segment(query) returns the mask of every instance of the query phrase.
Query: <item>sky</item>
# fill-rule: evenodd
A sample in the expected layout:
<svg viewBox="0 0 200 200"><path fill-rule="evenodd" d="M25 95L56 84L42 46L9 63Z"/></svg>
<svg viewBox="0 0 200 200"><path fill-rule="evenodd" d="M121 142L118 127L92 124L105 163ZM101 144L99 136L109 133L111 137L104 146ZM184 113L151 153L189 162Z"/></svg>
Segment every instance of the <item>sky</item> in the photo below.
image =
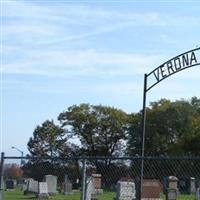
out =
<svg viewBox="0 0 200 200"><path fill-rule="evenodd" d="M144 73L148 73L169 59L181 53L200 46L200 1L129 1L125 0L91 1L75 1L19 0L1 0L1 144L1 150L8 156L19 156L20 152L10 147L14 146L27 154L27 143L37 125L41 125L46 119L53 120L58 125L57 116L70 106L81 103L100 104L121 109L129 113L138 112L142 107ZM171 76L154 87L147 93L147 107L151 101L157 101L163 97L173 101L181 98L188 99L194 96L199 97L199 80L200 66L196 66Z"/></svg>

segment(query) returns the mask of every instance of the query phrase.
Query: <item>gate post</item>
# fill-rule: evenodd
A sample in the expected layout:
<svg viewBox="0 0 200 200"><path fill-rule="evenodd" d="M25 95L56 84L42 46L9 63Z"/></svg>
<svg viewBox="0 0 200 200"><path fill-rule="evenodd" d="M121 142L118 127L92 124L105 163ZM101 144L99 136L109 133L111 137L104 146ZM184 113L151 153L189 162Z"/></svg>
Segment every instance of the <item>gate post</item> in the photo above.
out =
<svg viewBox="0 0 200 200"><path fill-rule="evenodd" d="M85 200L86 196L85 191L86 193L86 159L83 159L83 163L82 176L82 180L81 195L81 200Z"/></svg>
<svg viewBox="0 0 200 200"><path fill-rule="evenodd" d="M0 172L0 200L3 200L3 189L4 191L3 184L3 173L4 159L4 152L2 152L1 155Z"/></svg>
<svg viewBox="0 0 200 200"><path fill-rule="evenodd" d="M141 160L140 177L139 188L138 199L140 200L141 198L142 192L143 180L144 164L144 156L145 140L145 134L146 118L146 101L147 85L147 74L144 74L144 80L143 97L143 106L142 113L141 130L141 135L140 139L141 145Z"/></svg>

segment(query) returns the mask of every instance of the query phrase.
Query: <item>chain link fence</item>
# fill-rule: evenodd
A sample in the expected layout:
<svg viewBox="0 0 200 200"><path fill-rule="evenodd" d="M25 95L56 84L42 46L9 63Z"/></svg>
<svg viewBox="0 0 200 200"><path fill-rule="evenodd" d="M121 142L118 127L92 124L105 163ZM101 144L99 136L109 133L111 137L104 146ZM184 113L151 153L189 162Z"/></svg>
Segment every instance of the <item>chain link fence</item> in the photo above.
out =
<svg viewBox="0 0 200 200"><path fill-rule="evenodd" d="M7 157L2 154L1 161L1 200L12 200L21 199L26 200L30 199L49 198L53 200L109 200L158 199L184 199L199 200L200 174L200 157L147 157L143 158L144 163L144 167L142 183L142 190L140 195L141 157L91 157L67 158L21 157Z"/></svg>

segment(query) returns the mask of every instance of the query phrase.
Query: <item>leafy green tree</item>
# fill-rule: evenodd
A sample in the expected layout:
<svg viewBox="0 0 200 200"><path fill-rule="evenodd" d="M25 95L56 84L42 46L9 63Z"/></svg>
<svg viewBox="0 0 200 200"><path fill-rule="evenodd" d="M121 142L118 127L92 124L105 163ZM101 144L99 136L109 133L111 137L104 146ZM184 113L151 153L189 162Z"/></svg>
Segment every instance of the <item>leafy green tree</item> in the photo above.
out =
<svg viewBox="0 0 200 200"><path fill-rule="evenodd" d="M110 156L119 155L124 146L124 142L127 136L127 121L128 117L126 113L120 110L110 107L99 105L82 104L78 106L76 105L68 108L68 110L60 114L58 118L62 125L62 127L65 127L69 133L79 138L82 145L82 154L92 156Z"/></svg>
<svg viewBox="0 0 200 200"><path fill-rule="evenodd" d="M187 127L184 137L182 137L180 143L180 147L185 150L185 154L189 155L198 156L200 155L200 115L198 116L194 116L196 117L191 118L191 120Z"/></svg>
<svg viewBox="0 0 200 200"><path fill-rule="evenodd" d="M68 137L67 139L66 134L63 129L56 125L55 125L53 121L46 120L41 126L37 126L33 133L33 137L30 138L27 145L28 147L28 149L31 154L31 156L49 156L51 157L55 156L59 156L68 148L66 144Z"/></svg>
<svg viewBox="0 0 200 200"><path fill-rule="evenodd" d="M28 144L28 149L30 152L31 159L23 166L24 176L33 178L39 181L41 181L45 175L50 174L55 174L58 178L58 182L63 182L64 174L68 172L74 176L71 177L71 181L80 177L79 163L75 160L65 159L71 157L79 155L79 150L78 146L69 142L70 136L66 133L64 129L57 125L55 125L53 121L46 120L41 126L37 126L33 133L33 137L30 138ZM53 158L56 157L56 159Z"/></svg>
<svg viewBox="0 0 200 200"><path fill-rule="evenodd" d="M188 101L184 100L180 100L173 102L169 101L171 100L162 99L159 101L151 103L147 110L146 128L145 143L145 155L149 155L153 156L160 155L186 155L188 152L195 153L194 148L193 151L190 143L189 145L189 141L197 143L196 146L200 145L198 138L199 134L198 118L200 115L200 100L194 97ZM130 120L129 138L128 145L128 153L132 155L140 154L141 147L140 143L141 123L141 112L131 115Z"/></svg>

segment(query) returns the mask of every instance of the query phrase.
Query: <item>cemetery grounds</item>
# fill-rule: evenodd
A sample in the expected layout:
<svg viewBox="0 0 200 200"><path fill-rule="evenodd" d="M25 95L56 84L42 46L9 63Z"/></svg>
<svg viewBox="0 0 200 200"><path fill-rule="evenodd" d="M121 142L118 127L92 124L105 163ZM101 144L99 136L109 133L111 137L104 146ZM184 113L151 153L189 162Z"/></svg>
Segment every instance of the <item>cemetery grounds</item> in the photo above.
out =
<svg viewBox="0 0 200 200"><path fill-rule="evenodd" d="M151 176L152 177L159 178L166 177L172 174L178 177L185 176L192 177L196 177L199 181L200 163L200 158L191 158L176 158L172 159L160 158L149 158L145 160L145 168L144 173L145 177ZM137 174L139 174L140 165L140 160L135 158L131 159L123 158L123 163L115 163L115 168L108 169L100 168L103 179L102 178L102 183L108 179L108 183L112 182L115 183L122 178L130 176L135 178ZM3 195L3 200L34 200L39 199L32 195L24 195L22 190L17 187L13 191L9 191L4 190ZM61 193L49 197L50 200L80 200L81 195L79 191L72 194L65 195ZM106 190L107 187L102 187L103 190L103 194L98 194L97 197L98 200L113 200L114 197L116 197L116 191L109 186L109 190ZM180 194L177 196L177 200L194 200L194 194L191 195L187 194ZM90 172L95 169L98 174L100 172L88 162L85 166L86 170L80 170L87 176L86 172ZM37 165L36 167L39 167L38 173L43 172L48 169L49 171L48 165L42 163L43 167ZM165 200L166 196L161 192L160 199ZM133 162L127 162L127 160L131 161ZM80 165L81 168L84 165Z"/></svg>
<svg viewBox="0 0 200 200"><path fill-rule="evenodd" d="M34 200L38 199L34 196L36 195L27 195L26 197L20 189L17 189L13 191L4 191L4 200ZM80 194L81 193L77 192L76 193L69 195L58 194L53 196L51 196L50 195L49 200L80 200ZM115 197L115 192L111 192L107 191L102 194L97 195L97 199L100 200L113 200L113 197ZM186 195L180 194L182 195L178 195L177 200L192 200L194 199L194 195ZM164 194L161 194L161 198L159 199L165 200L166 198Z"/></svg>

